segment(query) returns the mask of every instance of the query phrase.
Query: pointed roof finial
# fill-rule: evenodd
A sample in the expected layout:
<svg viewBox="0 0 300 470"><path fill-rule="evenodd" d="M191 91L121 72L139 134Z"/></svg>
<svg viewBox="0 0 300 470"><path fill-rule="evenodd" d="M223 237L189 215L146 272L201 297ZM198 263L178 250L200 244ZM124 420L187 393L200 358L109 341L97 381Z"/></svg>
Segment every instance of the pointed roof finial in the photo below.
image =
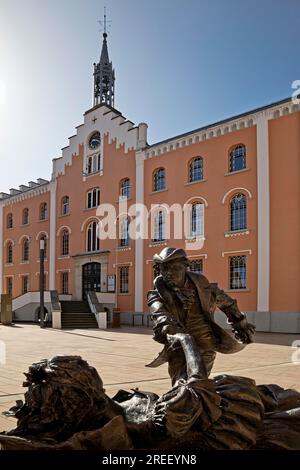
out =
<svg viewBox="0 0 300 470"><path fill-rule="evenodd" d="M104 6L104 17L103 21L99 21L100 25L102 26L103 32L103 38L106 39L108 35L108 29L110 26L111 20L107 20L106 10L106 6Z"/></svg>

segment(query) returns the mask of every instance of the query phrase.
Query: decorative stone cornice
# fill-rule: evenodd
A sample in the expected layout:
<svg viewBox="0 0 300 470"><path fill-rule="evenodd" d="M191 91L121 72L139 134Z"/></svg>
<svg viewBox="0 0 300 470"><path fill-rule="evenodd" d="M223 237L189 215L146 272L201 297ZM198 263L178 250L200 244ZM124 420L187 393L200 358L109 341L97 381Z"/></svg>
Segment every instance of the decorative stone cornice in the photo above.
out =
<svg viewBox="0 0 300 470"><path fill-rule="evenodd" d="M250 127L256 124L257 119L263 114L269 119L274 119L296 112L300 110L300 104L293 104L292 99L287 99L235 117L229 118L218 123L209 125L204 127L164 141L150 146L143 149L146 158L148 159L154 157L182 148L218 137L242 129Z"/></svg>

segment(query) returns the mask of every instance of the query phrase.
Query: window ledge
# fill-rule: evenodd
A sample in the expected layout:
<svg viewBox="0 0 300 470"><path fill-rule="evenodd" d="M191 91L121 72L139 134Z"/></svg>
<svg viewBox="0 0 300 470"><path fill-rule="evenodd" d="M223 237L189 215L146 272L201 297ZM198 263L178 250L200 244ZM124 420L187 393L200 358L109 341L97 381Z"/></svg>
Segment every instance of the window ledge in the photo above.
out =
<svg viewBox="0 0 300 470"><path fill-rule="evenodd" d="M251 292L251 290L246 288L244 289L224 289L225 292Z"/></svg>
<svg viewBox="0 0 300 470"><path fill-rule="evenodd" d="M48 258L44 258L44 262L48 262ZM38 258L37 261L37 263L40 263L40 258Z"/></svg>
<svg viewBox="0 0 300 470"><path fill-rule="evenodd" d="M132 200L132 199L131 195L129 198L123 197L120 196L118 200L117 199L116 204L119 204L125 202L123 201L128 201Z"/></svg>
<svg viewBox="0 0 300 470"><path fill-rule="evenodd" d="M48 220L48 218L44 219L39 219L38 222L40 223L49 221Z"/></svg>
<svg viewBox="0 0 300 470"><path fill-rule="evenodd" d="M124 246L119 246L115 249L119 252L126 251L130 251L131 249L131 247L126 246L122 247Z"/></svg>
<svg viewBox="0 0 300 470"><path fill-rule="evenodd" d="M86 211L97 210L99 206L95 206L95 207L88 208L84 208L83 211Z"/></svg>
<svg viewBox="0 0 300 470"><path fill-rule="evenodd" d="M60 218L66 217L72 214L69 212L65 214L60 214L59 217Z"/></svg>
<svg viewBox="0 0 300 470"><path fill-rule="evenodd" d="M250 171L250 168L245 168L240 170L239 170L225 173L224 176L228 176L241 173L245 172Z"/></svg>
<svg viewBox="0 0 300 470"><path fill-rule="evenodd" d="M204 179L200 179L202 180L197 180L185 183L184 186L188 186L193 185L199 183L205 182L208 180Z"/></svg>
<svg viewBox="0 0 300 470"><path fill-rule="evenodd" d="M202 236L196 237L198 236L190 236L185 239L185 242L192 242L205 241L206 239L206 237Z"/></svg>
<svg viewBox="0 0 300 470"><path fill-rule="evenodd" d="M31 224L27 223L25 224L21 224L20 227L26 227L30 225Z"/></svg>
<svg viewBox="0 0 300 470"><path fill-rule="evenodd" d="M248 235L250 234L250 230L248 229L244 229L242 230L232 231L228 231L224 233L225 238L238 236L244 235Z"/></svg>
<svg viewBox="0 0 300 470"><path fill-rule="evenodd" d="M97 170L97 171L89 173L83 173L83 176L87 178L94 176L101 176L103 175L103 171L101 170Z"/></svg>
<svg viewBox="0 0 300 470"><path fill-rule="evenodd" d="M20 262L21 265L25 265L30 263L30 261L28 260L24 261L24 260Z"/></svg>
<svg viewBox="0 0 300 470"><path fill-rule="evenodd" d="M148 247L165 246L167 246L167 242L165 241L152 241L152 242L148 244Z"/></svg>
<svg viewBox="0 0 300 470"><path fill-rule="evenodd" d="M14 263L6 263L5 262L4 267L10 267L14 266Z"/></svg>
<svg viewBox="0 0 300 470"><path fill-rule="evenodd" d="M70 257L70 255L62 255L57 258L58 260L69 259Z"/></svg>
<svg viewBox="0 0 300 470"><path fill-rule="evenodd" d="M163 189L155 191L150 192L149 195L151 195L160 194L160 193L168 191L168 188L164 188L166 189Z"/></svg>
<svg viewBox="0 0 300 470"><path fill-rule="evenodd" d="M128 293L119 293L116 295L121 296L128 296L132 294Z"/></svg>
<svg viewBox="0 0 300 470"><path fill-rule="evenodd" d="M9 231L13 230L15 228L13 227L6 227L6 230Z"/></svg>

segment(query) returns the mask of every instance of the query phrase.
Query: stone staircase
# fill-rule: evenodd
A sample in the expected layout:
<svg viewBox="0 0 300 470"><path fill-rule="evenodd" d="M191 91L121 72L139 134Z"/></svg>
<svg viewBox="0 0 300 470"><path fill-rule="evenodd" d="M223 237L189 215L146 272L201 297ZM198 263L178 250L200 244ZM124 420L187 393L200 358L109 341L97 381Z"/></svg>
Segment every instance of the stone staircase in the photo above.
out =
<svg viewBox="0 0 300 470"><path fill-rule="evenodd" d="M62 329L77 329L98 328L98 324L96 320L95 316L91 311L88 302L82 301L61 301L61 325Z"/></svg>

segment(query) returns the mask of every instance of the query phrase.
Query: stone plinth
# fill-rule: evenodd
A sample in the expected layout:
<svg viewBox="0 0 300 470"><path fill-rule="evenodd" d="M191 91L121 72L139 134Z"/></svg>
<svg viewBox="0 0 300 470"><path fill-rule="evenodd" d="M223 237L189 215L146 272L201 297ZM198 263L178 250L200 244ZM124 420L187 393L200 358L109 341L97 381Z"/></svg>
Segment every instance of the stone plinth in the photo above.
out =
<svg viewBox="0 0 300 470"><path fill-rule="evenodd" d="M1 294L1 320L2 324L6 325L10 325L12 322L12 299L11 295L7 294Z"/></svg>

